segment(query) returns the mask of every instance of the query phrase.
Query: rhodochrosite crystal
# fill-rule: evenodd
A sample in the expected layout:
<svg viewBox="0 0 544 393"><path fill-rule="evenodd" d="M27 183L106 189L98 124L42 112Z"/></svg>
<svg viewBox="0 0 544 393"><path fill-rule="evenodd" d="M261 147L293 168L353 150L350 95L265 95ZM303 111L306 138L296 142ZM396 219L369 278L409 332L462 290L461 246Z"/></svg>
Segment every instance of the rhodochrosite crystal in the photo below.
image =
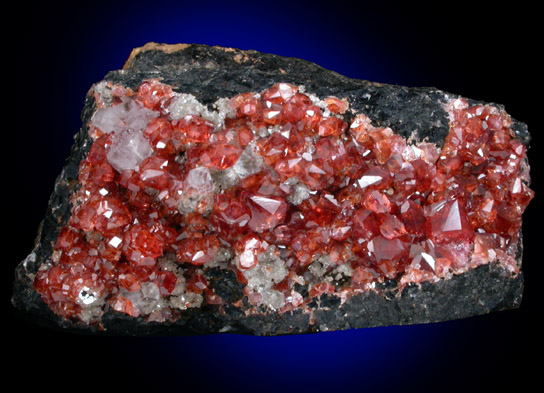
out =
<svg viewBox="0 0 544 393"><path fill-rule="evenodd" d="M485 280L486 275L519 292L522 215L532 197L525 143L516 133L514 121L502 108L442 93L434 105L443 114L444 132L440 141L424 125L402 133L373 113L371 97L377 86L361 85L363 100L340 90L326 94L313 90L306 79L298 81L283 69L272 76L255 77L252 88L223 88L220 82L195 88L213 90L214 100L191 93L178 62L190 61L171 58L172 66L156 74L142 72L129 81L116 74L93 86L88 98L93 103L81 132L75 184L64 195L65 212L21 267L41 312L59 325L135 334L150 334L163 325L165 331L206 333L226 331L278 334L449 319L490 311L462 293L444 291L448 284L469 277ZM423 296L418 306L417 291L429 291L441 291L442 297L471 302L464 313L454 309L450 315ZM232 63L250 70L249 52L195 46L208 56L233 54ZM387 302L405 304L398 317L376 321L375 303L385 311ZM139 55L160 56L188 51L185 47L172 51L151 47ZM408 98L404 116L419 119ZM516 297L501 308L514 307L519 301ZM124 74L139 67L129 62ZM417 298L407 307L407 295ZM206 68L191 59L194 68ZM16 306L24 302L14 296Z"/></svg>

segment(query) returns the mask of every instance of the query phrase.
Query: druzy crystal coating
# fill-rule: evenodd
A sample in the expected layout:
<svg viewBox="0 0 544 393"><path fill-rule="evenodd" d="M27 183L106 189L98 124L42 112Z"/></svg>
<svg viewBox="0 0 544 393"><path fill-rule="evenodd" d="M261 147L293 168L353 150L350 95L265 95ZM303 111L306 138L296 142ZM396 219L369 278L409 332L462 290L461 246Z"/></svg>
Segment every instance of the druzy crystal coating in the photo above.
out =
<svg viewBox="0 0 544 393"><path fill-rule="evenodd" d="M45 303L59 316L97 325L106 309L157 322L174 321L187 309L209 305L220 306L225 302L208 281L205 269L216 268L232 271L243 288L243 300L252 312L283 312L306 308L313 299L325 293L342 299L374 289L377 284L396 279L400 286L445 280L483 264L498 263L514 277L521 269L517 260L522 213L532 198L525 145L514 137L509 115L492 105L470 105L465 99L453 98L443 104L450 117L450 131L442 146L403 138L390 128L377 126L363 113L352 113L348 100L335 97L316 97L302 87L280 82L261 92L248 92L216 101L213 111L190 95L175 92L173 88L157 80L146 80L135 90L108 83L95 92L98 107L88 126L93 143L87 156L79 165L79 189L72 197L71 217L59 234L50 260L37 273L33 284Z"/></svg>

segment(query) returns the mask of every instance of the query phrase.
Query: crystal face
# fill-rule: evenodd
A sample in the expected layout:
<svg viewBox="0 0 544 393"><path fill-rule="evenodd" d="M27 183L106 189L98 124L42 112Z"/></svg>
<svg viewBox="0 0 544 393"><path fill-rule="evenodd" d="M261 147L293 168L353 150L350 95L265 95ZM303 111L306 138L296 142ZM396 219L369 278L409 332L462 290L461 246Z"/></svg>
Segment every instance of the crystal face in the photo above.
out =
<svg viewBox="0 0 544 393"><path fill-rule="evenodd" d="M519 274L518 245L522 214L532 197L525 146L514 137L509 116L493 106L470 105L464 99L450 99L445 108L450 117L450 131L441 148L426 142L415 143L402 138L390 128L375 126L365 114L350 115L349 101L333 97L318 98L293 85L281 82L264 91L238 94L212 112L191 95L176 93L171 87L156 80L146 80L136 91L112 84L109 97L97 97L98 107L88 126L93 143L86 158L80 162L78 191L73 194L70 220L60 231L50 260L37 273L33 284L45 303L58 315L96 325L107 308L150 321L174 321L185 309L225 303L206 278L206 269L218 268L234 272L252 312L302 310L316 297L327 294L344 298L375 289L377 284L396 279L400 286L447 279L486 263L498 263L513 275Z"/></svg>

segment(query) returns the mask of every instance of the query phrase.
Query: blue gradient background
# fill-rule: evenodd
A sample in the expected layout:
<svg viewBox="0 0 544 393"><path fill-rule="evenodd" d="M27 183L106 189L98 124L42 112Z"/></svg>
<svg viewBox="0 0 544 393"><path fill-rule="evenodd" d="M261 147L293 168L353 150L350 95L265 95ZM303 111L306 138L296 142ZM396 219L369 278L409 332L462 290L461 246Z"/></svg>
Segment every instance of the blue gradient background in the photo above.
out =
<svg viewBox="0 0 544 393"><path fill-rule="evenodd" d="M505 9L471 5L470 12L451 4L449 10L407 5L331 2L241 2L197 1L191 2L96 1L77 5L17 4L9 16L15 22L9 33L18 37L9 41L4 95L8 102L5 112L13 123L3 133L8 152L3 158L10 167L6 184L16 192L3 216L11 225L6 244L5 304L8 310L14 266L28 254L54 183L72 144L72 136L80 128L80 115L86 91L110 70L121 68L132 49L151 41L169 43L195 43L225 46L303 58L350 77L406 86L430 86L469 97L503 104L512 116L529 124L530 131L539 128L527 94L536 87L536 60L531 49L537 27L529 20L536 12L521 6ZM538 334L537 311L539 258L536 248L539 215L535 201L525 214L525 297L520 309L456 321L425 325L378 328L270 338L228 335L200 337L104 338L71 335L43 329L11 316L9 326L17 348L8 354L13 359L12 380L23 362L32 368L32 381L55 385L49 375L71 380L65 387L77 390L82 386L101 387L107 374L113 378L108 384L120 384L137 392L149 388L167 388L171 391L336 392L397 391L476 391L508 386L512 382L531 382L534 377L528 356L542 340ZM534 134L531 162L540 137ZM533 168L537 202L540 184Z"/></svg>

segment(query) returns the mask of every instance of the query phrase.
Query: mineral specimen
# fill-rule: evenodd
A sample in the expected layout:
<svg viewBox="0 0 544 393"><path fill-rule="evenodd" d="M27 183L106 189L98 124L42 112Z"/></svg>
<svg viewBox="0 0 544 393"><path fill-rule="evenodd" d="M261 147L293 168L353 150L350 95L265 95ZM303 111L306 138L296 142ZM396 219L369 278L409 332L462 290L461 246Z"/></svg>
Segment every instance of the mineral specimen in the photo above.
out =
<svg viewBox="0 0 544 393"><path fill-rule="evenodd" d="M83 114L84 122L64 171L59 176L35 250L17 267L13 304L39 323L76 330L122 334L188 334L234 332L267 335L449 320L518 306L521 298L521 217L532 196L526 152L529 136L525 126L511 118L499 105L478 102L432 89L411 89L349 79L304 61L247 51L192 45L175 46L150 44L135 50L122 71L113 71L90 89Z"/></svg>

